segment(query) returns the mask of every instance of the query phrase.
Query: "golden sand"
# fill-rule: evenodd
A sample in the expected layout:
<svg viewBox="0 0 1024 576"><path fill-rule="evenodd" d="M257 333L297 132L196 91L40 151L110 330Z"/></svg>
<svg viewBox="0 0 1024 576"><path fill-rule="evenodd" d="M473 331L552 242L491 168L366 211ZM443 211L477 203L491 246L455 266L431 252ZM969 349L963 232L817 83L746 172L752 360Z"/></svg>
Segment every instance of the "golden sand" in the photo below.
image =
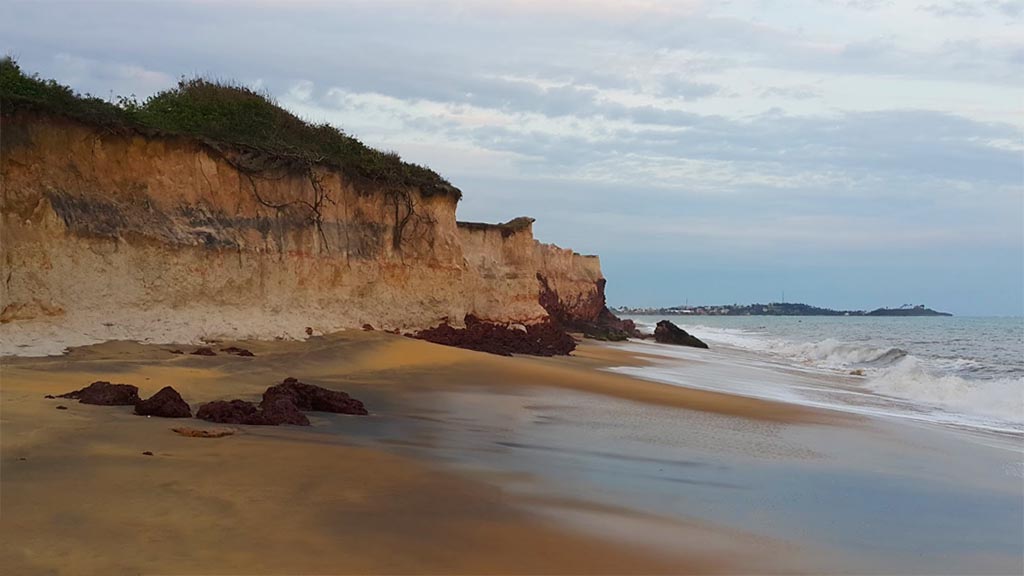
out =
<svg viewBox="0 0 1024 576"><path fill-rule="evenodd" d="M770 557L773 546L697 523L662 522L659 533L676 539L679 545L655 549L629 540L571 528L538 508L623 528L639 520L626 511L562 502L544 502L506 493L499 482L377 449L326 441L315 427L240 427L236 434L214 441L175 434L172 427L213 428L196 422L134 416L129 407L100 407L42 398L73 390L99 379L138 385L143 398L170 384L194 407L213 399L257 399L262 390L289 375L342 388L350 381L392 396L411 389L525 385L566 388L642 402L778 422L825 422L833 416L801 408L655 384L595 370L603 365L642 362L605 346L584 345L573 359L502 358L381 334L347 333L303 342L243 343L256 357L173 355L164 347L115 342L74 350L64 357L3 359L2 371L0 530L0 565L15 574L164 573L697 573L750 571L759 564L747 555L714 553L713 540Z"/></svg>

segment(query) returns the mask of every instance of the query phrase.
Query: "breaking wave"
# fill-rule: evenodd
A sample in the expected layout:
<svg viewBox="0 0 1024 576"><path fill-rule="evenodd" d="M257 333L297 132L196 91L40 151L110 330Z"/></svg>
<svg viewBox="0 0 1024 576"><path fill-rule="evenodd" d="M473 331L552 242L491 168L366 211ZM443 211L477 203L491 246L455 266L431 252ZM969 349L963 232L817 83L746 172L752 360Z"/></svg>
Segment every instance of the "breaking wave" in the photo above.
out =
<svg viewBox="0 0 1024 576"><path fill-rule="evenodd" d="M912 356L906 356L897 363L866 382L863 387L877 393L940 408L949 411L1019 424L1024 423L1024 377L1011 377L987 379L968 379L957 375L937 373L921 360Z"/></svg>
<svg viewBox="0 0 1024 576"><path fill-rule="evenodd" d="M1019 368L1007 370L973 358L911 355L904 347L883 344L879 340L847 341L829 337L818 341L795 341L772 337L768 326L744 329L686 324L684 328L706 342L746 350L781 363L834 374L865 376L850 384L853 388L883 399L889 399L919 414L932 413L944 422L1001 429L1006 425L1015 430L1024 430L1024 378ZM642 332L653 332L654 324L649 322L637 322Z"/></svg>

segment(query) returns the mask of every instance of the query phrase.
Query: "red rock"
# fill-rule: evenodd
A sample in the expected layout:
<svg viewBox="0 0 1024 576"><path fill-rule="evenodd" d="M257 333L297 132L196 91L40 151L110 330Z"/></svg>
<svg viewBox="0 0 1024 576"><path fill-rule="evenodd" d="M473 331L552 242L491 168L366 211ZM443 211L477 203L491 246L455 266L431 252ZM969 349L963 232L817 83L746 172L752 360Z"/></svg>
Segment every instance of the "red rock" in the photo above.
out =
<svg viewBox="0 0 1024 576"><path fill-rule="evenodd" d="M312 336L313 334L313 328L311 327L306 327L305 330L305 334L306 332L307 336Z"/></svg>
<svg viewBox="0 0 1024 576"><path fill-rule="evenodd" d="M362 325L362 330L365 331L373 331L374 327L370 324L367 323Z"/></svg>
<svg viewBox="0 0 1024 576"><path fill-rule="evenodd" d="M268 402L261 402L259 416L269 425L289 424L309 427L310 423L308 419L293 402L286 398L279 398Z"/></svg>
<svg viewBox="0 0 1024 576"><path fill-rule="evenodd" d="M575 349L576 341L559 326L551 321L526 326L526 331L486 322L471 316L466 316L465 320L466 328L454 328L446 323L433 328L414 333L413 337L436 343L500 355L525 354L543 356L567 355Z"/></svg>
<svg viewBox="0 0 1024 576"><path fill-rule="evenodd" d="M256 406L252 403L236 399L229 401L215 401L200 406L196 414L196 418L213 422L228 424L244 424L256 414L258 410Z"/></svg>
<svg viewBox="0 0 1024 576"><path fill-rule="evenodd" d="M121 384L112 384L106 381L96 381L85 388L57 396L61 398L78 399L80 403L99 405L137 405L141 400L138 394L138 389L135 385Z"/></svg>
<svg viewBox="0 0 1024 576"><path fill-rule="evenodd" d="M606 280L602 278L595 281L593 290L583 297L568 302L561 298L555 289L551 287L547 279L538 272L537 277L539 285L539 302L553 322L568 330L582 332L585 337L608 341L621 341L631 338L638 338L642 337L631 320L621 320L606 307L605 288Z"/></svg>
<svg viewBox="0 0 1024 576"><path fill-rule="evenodd" d="M217 354L211 348L207 347L200 347L191 353L192 355L209 356L216 356Z"/></svg>
<svg viewBox="0 0 1024 576"><path fill-rule="evenodd" d="M139 415L163 417L168 418L189 418L192 416L190 406L183 399L178 392L171 387L168 386L163 388L151 397L138 403L135 408L135 413Z"/></svg>
<svg viewBox="0 0 1024 576"><path fill-rule="evenodd" d="M240 400L210 402L201 406L197 412L196 417L205 420L225 424L268 425L290 424L303 425L309 425L308 419L287 399L281 398L272 403L268 403L265 410L257 408L253 403Z"/></svg>
<svg viewBox="0 0 1024 576"><path fill-rule="evenodd" d="M303 383L294 378L288 377L280 384L269 387L264 393L260 406L265 410L279 399L287 399L300 410L361 415L369 414L362 402L351 397L345 392L332 390L317 386Z"/></svg>
<svg viewBox="0 0 1024 576"><path fill-rule="evenodd" d="M233 354L238 356L253 357L254 355L251 351L242 348L236 347L228 347L226 348L222 348L221 351L229 354Z"/></svg>

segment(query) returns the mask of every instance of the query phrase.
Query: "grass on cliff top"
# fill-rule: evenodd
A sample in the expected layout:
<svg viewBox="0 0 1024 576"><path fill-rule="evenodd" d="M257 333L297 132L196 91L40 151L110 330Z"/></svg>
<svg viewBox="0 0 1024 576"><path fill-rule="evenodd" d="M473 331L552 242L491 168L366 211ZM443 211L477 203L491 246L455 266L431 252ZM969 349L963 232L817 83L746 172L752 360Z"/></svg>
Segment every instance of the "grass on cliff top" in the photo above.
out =
<svg viewBox="0 0 1024 576"><path fill-rule="evenodd" d="M425 167L402 161L397 153L375 150L329 124L312 124L283 109L267 95L242 86L199 78L181 80L176 87L158 93L141 102L133 98L120 97L116 104L88 95L82 95L53 80L45 80L34 74L26 74L14 60L8 57L0 60L0 105L4 114L27 110L64 116L92 125L113 130L133 130L195 137L205 141L257 152L270 158L283 160L285 165L322 164L339 169L351 178L367 180L386 186L416 186L426 195L452 195L458 199L462 193L437 173Z"/></svg>

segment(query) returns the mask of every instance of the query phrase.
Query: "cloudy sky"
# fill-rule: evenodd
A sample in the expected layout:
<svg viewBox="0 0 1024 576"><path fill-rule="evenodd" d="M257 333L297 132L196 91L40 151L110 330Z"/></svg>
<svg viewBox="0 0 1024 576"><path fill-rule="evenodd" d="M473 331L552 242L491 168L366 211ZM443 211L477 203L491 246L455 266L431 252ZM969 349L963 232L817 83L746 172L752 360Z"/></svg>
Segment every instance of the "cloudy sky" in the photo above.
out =
<svg viewBox="0 0 1024 576"><path fill-rule="evenodd" d="M0 47L28 69L97 95L150 95L185 75L205 74L265 88L292 111L312 120L332 122L373 145L436 169L465 191L459 219L498 221L521 215L535 216L537 238L602 256L612 305L661 305L769 301L781 298L846 309L920 303L962 314L1022 314L1024 298L1024 0L758 0L708 1L516 0L179 2L67 3L0 1Z"/></svg>

